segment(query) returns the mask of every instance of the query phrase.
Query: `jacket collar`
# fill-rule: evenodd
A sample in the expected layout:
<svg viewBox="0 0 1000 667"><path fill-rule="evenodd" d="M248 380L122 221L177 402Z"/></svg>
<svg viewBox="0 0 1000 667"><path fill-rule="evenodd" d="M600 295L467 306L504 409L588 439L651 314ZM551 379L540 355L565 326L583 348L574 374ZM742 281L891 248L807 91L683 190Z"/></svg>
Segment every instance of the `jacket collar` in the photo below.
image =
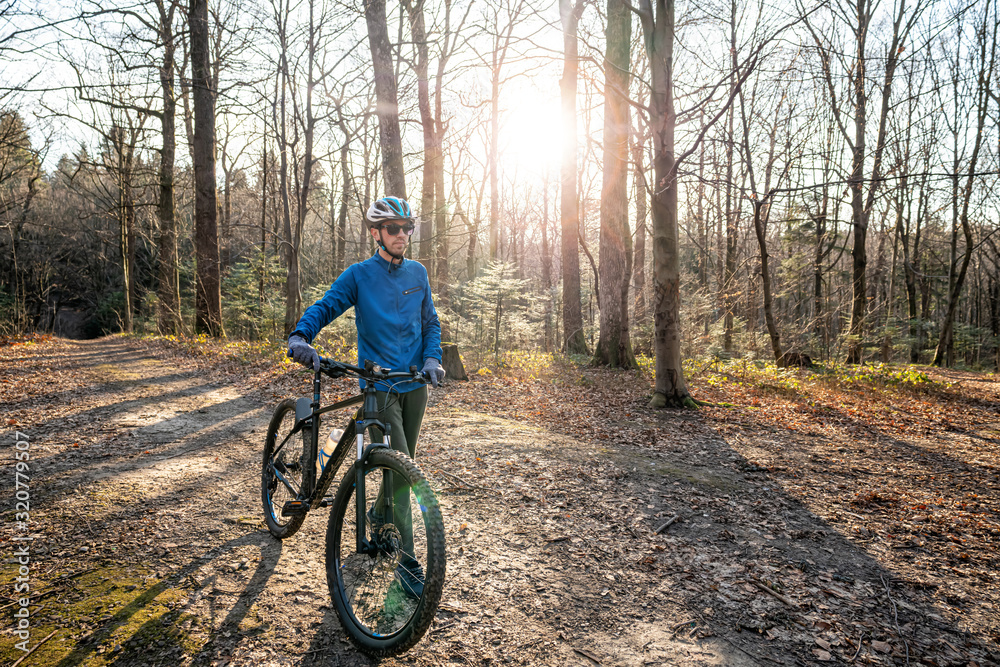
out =
<svg viewBox="0 0 1000 667"><path fill-rule="evenodd" d="M402 261L398 264L395 264L384 259L379 251L377 249L373 256L373 260L377 263L377 265L386 270L398 270L409 261L404 257Z"/></svg>

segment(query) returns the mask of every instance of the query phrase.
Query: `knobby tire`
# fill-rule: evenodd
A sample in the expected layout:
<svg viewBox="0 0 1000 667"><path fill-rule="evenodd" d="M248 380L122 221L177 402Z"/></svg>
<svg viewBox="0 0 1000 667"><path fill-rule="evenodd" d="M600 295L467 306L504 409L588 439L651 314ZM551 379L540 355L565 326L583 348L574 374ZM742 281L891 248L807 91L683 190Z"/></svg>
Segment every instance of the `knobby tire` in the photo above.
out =
<svg viewBox="0 0 1000 667"><path fill-rule="evenodd" d="M329 590L340 620L350 639L361 651L374 657L383 657L402 653L417 643L432 623L442 592L446 569L444 528L439 505L424 475L413 461L404 455L389 449L378 448L371 451L365 463L366 508L372 507L372 500L378 491L381 471L390 470L392 476L400 475L410 488L409 496L413 515L414 556L424 568L425 577L422 597L414 600L406 596L399 581L389 575L400 565L403 549L391 546L374 557L359 555L355 548L356 516L355 485L357 463L351 466L337 492L329 518L326 541L326 566ZM395 528L391 523L378 529L379 537L390 535Z"/></svg>

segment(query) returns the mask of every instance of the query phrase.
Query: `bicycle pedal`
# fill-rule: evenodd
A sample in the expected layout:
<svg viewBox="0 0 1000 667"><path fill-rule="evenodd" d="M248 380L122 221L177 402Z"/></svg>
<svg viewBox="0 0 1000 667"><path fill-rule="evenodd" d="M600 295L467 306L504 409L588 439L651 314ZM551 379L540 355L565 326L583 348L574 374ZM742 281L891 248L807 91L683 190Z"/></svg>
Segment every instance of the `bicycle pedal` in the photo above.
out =
<svg viewBox="0 0 1000 667"><path fill-rule="evenodd" d="M334 498L331 496L326 496L319 501L318 507L323 508L329 507L333 504Z"/></svg>
<svg viewBox="0 0 1000 667"><path fill-rule="evenodd" d="M282 516L296 516L305 515L309 510L309 503L305 501L296 500L286 501L281 512Z"/></svg>

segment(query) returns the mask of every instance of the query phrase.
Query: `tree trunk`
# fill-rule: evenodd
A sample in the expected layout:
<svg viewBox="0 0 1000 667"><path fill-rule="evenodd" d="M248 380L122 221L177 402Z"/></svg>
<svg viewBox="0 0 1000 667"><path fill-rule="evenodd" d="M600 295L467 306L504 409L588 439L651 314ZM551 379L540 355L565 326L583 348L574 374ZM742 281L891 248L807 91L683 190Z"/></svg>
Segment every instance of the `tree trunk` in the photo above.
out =
<svg viewBox="0 0 1000 667"><path fill-rule="evenodd" d="M119 236L122 265L124 309L121 314L123 331L128 334L133 331L134 240L133 236L134 216L134 206L130 203L131 193L129 167L132 158L126 155L127 147L124 128L119 126L112 129L113 140L117 162Z"/></svg>
<svg viewBox="0 0 1000 667"><path fill-rule="evenodd" d="M365 0L365 12L373 69L376 97L376 112L379 122L380 145L385 194L406 199L406 191L399 119L396 76L393 69L392 52L387 33L386 6L385 0Z"/></svg>
<svg viewBox="0 0 1000 667"><path fill-rule="evenodd" d="M906 5L902 1L894 20L891 42L886 50L885 70L881 93L882 98L868 190L864 195L864 171L866 158L867 106L867 73L868 59L866 48L872 14L872 3L868 0L858 0L851 7L857 22L853 29L855 37L855 57L850 74L853 91L853 106L855 130L853 141L846 135L852 154L852 163L848 183L851 194L852 226L854 233L852 255L852 307L847 344L847 363L860 363L862 359L863 339L867 309L866 268L867 264L866 243L869 220L881 179L881 164L886 142L892 87L895 71L906 40L922 9L921 5L916 6L908 21L904 24ZM834 86L829 66L831 56L814 31L813 37L821 47L827 86L832 90ZM839 120L839 109L834 108ZM831 92L831 105L835 99Z"/></svg>
<svg viewBox="0 0 1000 667"><path fill-rule="evenodd" d="M436 135L435 157L433 174L435 182L436 203L434 212L436 244L437 254L435 260L436 305L439 310L444 311L450 306L449 271L449 233L446 200L444 196L444 162L440 147L440 141L442 133L439 124L439 129ZM447 318L441 318L441 332L442 340L451 340L451 333ZM438 106L438 115L442 111Z"/></svg>
<svg viewBox="0 0 1000 667"><path fill-rule="evenodd" d="M466 228L466 235L468 243L465 260L466 276L466 280L472 280L475 276L475 261L476 241L478 233L478 225L474 226L469 220L462 207L460 200L455 192L455 185L453 181L452 199L455 201L455 217L461 219Z"/></svg>
<svg viewBox="0 0 1000 667"><path fill-rule="evenodd" d="M312 174L314 167L314 140L316 120L313 114L312 101L312 92L316 82L313 79L316 53L318 48L319 30L314 21L314 0L309 2L309 23L307 39L307 51L305 105L303 122L305 143L301 174L301 181L298 194L296 225L288 241L295 260L289 263L289 284L294 286L294 291L290 288L286 293L286 334L290 334L298 322L302 309L299 266L300 251L305 220L309 209L309 199L312 183ZM290 274L294 270L295 276Z"/></svg>
<svg viewBox="0 0 1000 667"><path fill-rule="evenodd" d="M290 335L297 323L297 314L300 297L298 262L298 255L293 238L293 230L291 216L291 197L289 181L287 92L289 79L286 36L283 16L279 18L279 62L275 82L276 87L275 116L274 122L280 150L279 161L278 195L281 207L280 253L285 266L286 278L284 287L285 303L285 310L282 329L285 336Z"/></svg>
<svg viewBox="0 0 1000 667"><path fill-rule="evenodd" d="M176 5L165 0L158 0L156 4L160 15L160 37L165 48L160 73L163 103L161 122L162 144L159 169L159 195L157 209L159 227L157 236L158 254L158 307L157 320L159 333L165 335L175 335L181 332L179 272L174 203L174 168L176 149L175 120L176 116L175 77L173 14Z"/></svg>
<svg viewBox="0 0 1000 667"><path fill-rule="evenodd" d="M600 335L595 351L594 364L623 368L636 367L629 334L628 290L631 267L631 236L628 223L628 202L627 191L630 125L628 97L630 73L631 12L623 0L608 0L608 19L606 36L604 138L602 195L601 199L599 260L600 282L603 286L600 302Z"/></svg>
<svg viewBox="0 0 1000 667"><path fill-rule="evenodd" d="M858 22L855 33L857 40L853 77L855 137L852 146L852 163L848 183L851 194L851 204L853 237L852 260L852 307L848 334L846 363L859 364L862 360L864 321L867 310L866 272L867 262L866 245L868 221L864 204L864 174L867 122L867 95L865 42L869 20L866 2L858 2L856 18Z"/></svg>
<svg viewBox="0 0 1000 667"><path fill-rule="evenodd" d="M646 238L646 232L648 209L648 196L643 155L645 142L641 133L637 133L635 142L633 146L633 177L636 201L636 214L635 237L633 260L632 283L634 306L634 318L636 325L642 322L647 318L645 272Z"/></svg>
<svg viewBox="0 0 1000 667"><path fill-rule="evenodd" d="M654 288L653 293L655 368L655 388L650 407L692 407L696 405L690 395L684 378L681 354L679 234L678 225L678 190L674 135L676 120L673 97L672 66L674 31L674 0L657 0L655 16L647 1L647 14L643 19L644 43L650 63L651 89L651 124L654 140L654 183L652 203Z"/></svg>
<svg viewBox="0 0 1000 667"><path fill-rule="evenodd" d="M892 355L892 342L891 325L898 254L898 242L899 240L897 231L901 225L898 220L894 227L892 257L889 281L887 291L884 331L883 339L881 349L881 354L882 362L886 364L890 363ZM898 210L901 212L902 207L900 203Z"/></svg>
<svg viewBox="0 0 1000 667"><path fill-rule="evenodd" d="M769 269L769 256L766 240L766 217L763 211L767 204L766 200L754 201L754 215L753 222L760 253L763 300L766 327L769 335L774 359L779 366L783 366L785 362L776 323L773 312L773 303Z"/></svg>
<svg viewBox="0 0 1000 667"><path fill-rule="evenodd" d="M761 267L761 284L765 322L771 345L773 358L778 366L784 367L787 363L782 350L779 334L773 310L773 298L769 266L769 254L767 246L767 228L770 211L770 199L773 194L771 185L775 156L775 151L783 101L778 104L770 131L769 142L763 190L758 190L750 140L751 130L744 96L741 89L739 96L742 125L742 145L745 158L746 174L750 182L753 208L753 226L758 244ZM737 71L736 51L732 50L733 71ZM791 158L790 145L786 147L787 154L786 165ZM735 27L732 34L735 43Z"/></svg>
<svg viewBox="0 0 1000 667"><path fill-rule="evenodd" d="M820 342L825 356L828 344L828 334L823 297L824 269L824 248L826 232L826 214L822 210L819 215L813 216L815 239L815 247L813 257L813 292L814 312L813 319L820 334ZM824 200L826 190L824 187Z"/></svg>
<svg viewBox="0 0 1000 667"><path fill-rule="evenodd" d="M221 212L220 247L220 272L224 272L230 266L230 252L229 243L231 235L231 226L232 178L233 164L229 161L227 152L228 146L228 132L225 141L221 141L221 152L219 156L219 165L223 172L223 190Z"/></svg>
<svg viewBox="0 0 1000 667"><path fill-rule="evenodd" d="M217 337L224 335L221 308L221 288L219 259L215 162L215 92L211 87L211 78L207 0L190 0L188 19L190 32L194 118L194 139L192 148L195 179L195 212L196 290L196 314L195 331Z"/></svg>
<svg viewBox="0 0 1000 667"><path fill-rule="evenodd" d="M550 244L548 229L550 220L549 215L549 196L550 190L549 186L548 173L546 172L543 182L543 214L541 224L541 276L542 290L546 293L544 299L544 348L546 353L551 353L553 348L553 299L550 293L552 282L552 252Z"/></svg>
<svg viewBox="0 0 1000 667"><path fill-rule="evenodd" d="M450 305L449 227L453 218L449 216L447 207L448 199L445 194L445 165L442 145L448 127L443 118L443 85L449 59L456 46L456 40L451 29L451 16L452 0L444 0L444 27L439 40L441 44L434 89L435 119L433 170L435 193L435 206L434 210L436 249L435 267L437 303L440 310L446 311ZM452 336L447 317L441 318L442 340L450 340Z"/></svg>
<svg viewBox="0 0 1000 667"><path fill-rule="evenodd" d="M417 258L425 267L430 275L433 287L436 278L433 271L432 238L435 205L436 165L435 126L431 108L428 69L428 48L423 9L424 0L404 0L403 4L408 15L415 52L413 68L417 78L418 107L423 134L424 156L422 175L420 212L421 220Z"/></svg>
<svg viewBox="0 0 1000 667"><path fill-rule="evenodd" d="M725 207L723 213L725 220L725 255L723 263L722 300L724 315L723 330L723 350L728 356L733 353L734 312L736 305L736 270L738 246L738 232L739 212L733 210L733 173L735 134L734 129L735 111L731 108L727 115L726 168Z"/></svg>
<svg viewBox="0 0 1000 667"><path fill-rule="evenodd" d="M268 193L269 181L268 177L269 169L267 145L267 124L265 111L263 115L264 125L262 142L263 144L261 174L261 207L260 230L260 245L259 250L260 262L258 282L258 314L263 315L264 298L267 269L267 227Z"/></svg>
<svg viewBox="0 0 1000 667"><path fill-rule="evenodd" d="M927 346L928 340L928 333L926 324L929 320L930 298L930 290L931 282L930 277L924 275L925 267L923 260L924 245L922 241L924 228L924 221L930 218L931 202L931 188L929 182L929 173L931 162L931 152L927 151L924 161L924 173L921 178L918 193L918 208L914 226L913 236L912 264L917 294L920 299L914 298L913 316L917 331L911 357L918 360Z"/></svg>
<svg viewBox="0 0 1000 667"><path fill-rule="evenodd" d="M134 195L132 187L134 156L134 143L129 149L129 163L123 180L124 188L123 200L125 216L125 226L127 241L127 309L127 331L131 332L134 327L134 320L139 311L139 301L136 261L136 213Z"/></svg>
<svg viewBox="0 0 1000 667"><path fill-rule="evenodd" d="M346 246L346 226L351 182L348 162L349 144L346 136L340 151L340 163L342 175L342 191L337 221L338 246L335 261L335 272L338 277L345 270Z"/></svg>
<svg viewBox="0 0 1000 667"><path fill-rule="evenodd" d="M577 190L577 149L576 102L578 67L577 27L583 8L583 1L579 0L574 4L569 0L560 0L560 11L563 29L564 47L564 69L560 84L563 118L563 151L561 173L561 253L562 257L564 350L568 353L587 354L587 347L583 329L581 302L579 254L579 206Z"/></svg>

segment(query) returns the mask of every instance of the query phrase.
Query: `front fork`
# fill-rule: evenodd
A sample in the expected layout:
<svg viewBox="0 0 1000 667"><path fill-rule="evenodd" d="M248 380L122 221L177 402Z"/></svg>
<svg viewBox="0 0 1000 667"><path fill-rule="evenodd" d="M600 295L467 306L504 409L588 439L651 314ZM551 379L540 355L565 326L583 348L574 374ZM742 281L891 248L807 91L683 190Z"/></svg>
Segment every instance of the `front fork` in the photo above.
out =
<svg viewBox="0 0 1000 667"><path fill-rule="evenodd" d="M356 546L358 554L375 555L379 548L374 533L368 538L367 521L365 467L363 462L367 460L371 450L378 447L390 447L391 424L384 424L373 419L366 419L358 422L356 440L357 458L355 486L356 500ZM382 493L384 504L382 515L384 525L393 523L393 502L394 490L391 470L384 469L382 477ZM365 447L364 442L364 433L372 425L377 425L383 429L384 442L374 442Z"/></svg>

